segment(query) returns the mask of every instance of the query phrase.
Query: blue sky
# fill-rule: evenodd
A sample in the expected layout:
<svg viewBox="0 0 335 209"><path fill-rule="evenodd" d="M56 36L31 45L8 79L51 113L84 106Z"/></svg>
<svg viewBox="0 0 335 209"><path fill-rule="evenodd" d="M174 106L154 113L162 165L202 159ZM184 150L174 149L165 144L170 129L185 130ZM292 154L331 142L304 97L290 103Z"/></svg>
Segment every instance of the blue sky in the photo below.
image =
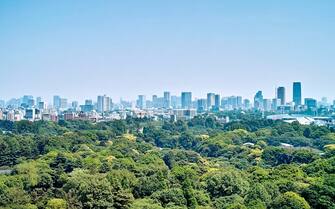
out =
<svg viewBox="0 0 335 209"><path fill-rule="evenodd" d="M82 101L85 97L95 99L97 94L107 94L117 101L120 97L133 99L139 94L161 94L166 89L177 95L182 91L193 91L196 97L205 96L206 92L216 92L222 95L240 95L251 98L257 90L263 90L266 97L273 98L275 86L287 86L289 99L293 81L301 81L303 85L303 97L313 97L320 98L324 96L335 99L335 0L284 0L280 1L264 0L170 0L166 1L160 0L86 0L1 0L0 5L0 71L1 79L0 98L8 99L26 94L41 96L48 100L55 94Z"/></svg>

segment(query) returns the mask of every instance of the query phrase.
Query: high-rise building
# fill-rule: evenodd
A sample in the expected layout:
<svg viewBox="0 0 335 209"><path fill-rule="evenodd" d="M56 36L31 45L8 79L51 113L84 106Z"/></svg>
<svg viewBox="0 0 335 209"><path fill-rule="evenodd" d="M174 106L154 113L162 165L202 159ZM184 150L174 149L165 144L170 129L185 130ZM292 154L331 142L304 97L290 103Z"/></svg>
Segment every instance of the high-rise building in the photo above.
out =
<svg viewBox="0 0 335 209"><path fill-rule="evenodd" d="M97 99L97 111L101 113L108 112L110 111L110 97L109 97L105 95L101 96L98 96Z"/></svg>
<svg viewBox="0 0 335 209"><path fill-rule="evenodd" d="M302 103L302 95L301 82L294 82L293 85L293 102L294 102L296 106L300 106Z"/></svg>
<svg viewBox="0 0 335 209"><path fill-rule="evenodd" d="M278 87L277 90L277 96L276 98L281 100L281 105L285 105L286 104L285 95L285 87Z"/></svg>
<svg viewBox="0 0 335 209"><path fill-rule="evenodd" d="M44 102L42 101L38 103L38 109L42 110L45 109L45 105L46 106Z"/></svg>
<svg viewBox="0 0 335 209"><path fill-rule="evenodd" d="M41 101L42 103L42 98L41 97L37 97L36 100L36 104L38 105Z"/></svg>
<svg viewBox="0 0 335 209"><path fill-rule="evenodd" d="M182 108L184 109L188 109L192 107L192 92L182 92L181 94L181 98Z"/></svg>
<svg viewBox="0 0 335 209"><path fill-rule="evenodd" d="M257 109L262 109L263 105L263 96L262 91L258 91L254 97L254 108Z"/></svg>
<svg viewBox="0 0 335 209"><path fill-rule="evenodd" d="M304 103L307 108L309 109L313 109L317 108L317 100L316 100L312 98L305 98L305 99Z"/></svg>
<svg viewBox="0 0 335 209"><path fill-rule="evenodd" d="M31 108L35 105L35 100L32 98L28 99L28 101L27 105L30 109Z"/></svg>
<svg viewBox="0 0 335 209"><path fill-rule="evenodd" d="M72 109L77 110L78 108L78 102L77 101L73 101L71 105Z"/></svg>
<svg viewBox="0 0 335 209"><path fill-rule="evenodd" d="M93 107L93 101L91 99L87 99L86 101L85 99L85 105L92 105Z"/></svg>
<svg viewBox="0 0 335 209"><path fill-rule="evenodd" d="M24 106L29 106L29 102L30 104L32 99L33 101L33 96L31 95L24 95L21 99L21 105Z"/></svg>
<svg viewBox="0 0 335 209"><path fill-rule="evenodd" d="M204 112L207 108L207 104L206 106L207 100L205 99L198 99L197 102L197 111L200 112Z"/></svg>
<svg viewBox="0 0 335 209"><path fill-rule="evenodd" d="M272 107L271 109L272 102L271 99L263 99L263 110L266 111L271 111Z"/></svg>
<svg viewBox="0 0 335 209"><path fill-rule="evenodd" d="M171 104L172 108L177 109L177 108L181 108L181 97L175 96L171 96Z"/></svg>
<svg viewBox="0 0 335 209"><path fill-rule="evenodd" d="M244 99L243 102L243 106L245 110L247 110L251 108L251 103L249 99Z"/></svg>
<svg viewBox="0 0 335 209"><path fill-rule="evenodd" d="M207 96L207 109L210 110L215 104L215 94L213 93L208 93Z"/></svg>
<svg viewBox="0 0 335 209"><path fill-rule="evenodd" d="M237 109L241 109L242 107L242 96L237 96L236 99L236 104L237 102L236 107Z"/></svg>
<svg viewBox="0 0 335 209"><path fill-rule="evenodd" d="M91 100L85 100L85 104L84 105L80 105L81 111L85 112L89 112L93 111L94 107L93 105L93 101Z"/></svg>
<svg viewBox="0 0 335 209"><path fill-rule="evenodd" d="M158 96L157 95L153 95L152 98L152 105L154 108L158 108Z"/></svg>
<svg viewBox="0 0 335 209"><path fill-rule="evenodd" d="M68 104L68 103L66 98L61 98L60 102L61 100L61 104L60 108L65 109L67 108Z"/></svg>
<svg viewBox="0 0 335 209"><path fill-rule="evenodd" d="M137 104L137 108L144 109L146 108L146 99L145 95L139 95L138 97Z"/></svg>
<svg viewBox="0 0 335 209"><path fill-rule="evenodd" d="M170 108L171 106L171 96L170 92L166 91L164 93L164 108Z"/></svg>
<svg viewBox="0 0 335 209"><path fill-rule="evenodd" d="M322 106L327 107L328 105L328 101L327 97L322 97L321 99L320 106Z"/></svg>
<svg viewBox="0 0 335 209"><path fill-rule="evenodd" d="M61 106L61 100L60 96L56 95L53 97L53 106L55 109L59 109Z"/></svg>
<svg viewBox="0 0 335 209"><path fill-rule="evenodd" d="M217 109L219 109L221 105L221 99L219 94L216 94L215 97L215 102L214 107Z"/></svg>
<svg viewBox="0 0 335 209"><path fill-rule="evenodd" d="M277 109L281 104L281 100L276 98L274 99L272 99L272 110L274 111L278 110Z"/></svg>

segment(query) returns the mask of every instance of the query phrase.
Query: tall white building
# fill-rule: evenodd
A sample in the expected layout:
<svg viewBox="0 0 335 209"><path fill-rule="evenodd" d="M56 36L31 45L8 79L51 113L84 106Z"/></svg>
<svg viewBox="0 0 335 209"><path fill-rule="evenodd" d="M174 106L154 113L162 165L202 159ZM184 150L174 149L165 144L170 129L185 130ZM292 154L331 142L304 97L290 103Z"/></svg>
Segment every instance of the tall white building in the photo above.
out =
<svg viewBox="0 0 335 209"><path fill-rule="evenodd" d="M105 95L101 96L98 96L97 99L97 111L101 113L105 112L109 112L111 110L110 106L111 108L111 102L110 97L109 97Z"/></svg>

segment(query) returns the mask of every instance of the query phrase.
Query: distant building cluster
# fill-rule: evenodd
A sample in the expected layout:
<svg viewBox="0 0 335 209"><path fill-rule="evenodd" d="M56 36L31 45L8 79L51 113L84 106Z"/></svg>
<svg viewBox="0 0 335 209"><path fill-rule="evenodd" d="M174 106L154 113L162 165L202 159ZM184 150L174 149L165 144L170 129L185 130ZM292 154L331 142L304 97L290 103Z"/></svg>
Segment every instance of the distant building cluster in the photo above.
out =
<svg viewBox="0 0 335 209"><path fill-rule="evenodd" d="M302 86L300 82L293 82L293 101L287 101L287 97L286 88L282 86L278 87L273 98L264 98L262 91L257 91L253 98L253 102L240 96L221 96L220 94L211 92L207 94L205 98L194 98L191 92L183 92L179 95L173 95L168 91L163 92L162 96L154 95L149 99L144 95L138 95L137 101L126 101L122 99L114 104L110 96L104 95L97 96L96 100L86 99L82 105L75 101L69 102L67 98L64 98L58 95L53 96L52 104L48 104L40 97L35 98L31 95L25 95L18 99L11 99L8 101L0 100L0 120L8 120L13 121L28 120L32 121L39 120L47 120L51 121L66 120L86 120L97 121L121 119L128 117L133 117L142 118L147 117L159 119L186 120L191 119L197 115L210 112L214 113L222 111L240 110L247 111L259 111L269 113L271 115L302 114L312 116L334 116L335 100L332 105L328 103L327 98L323 98L320 102L312 98L302 98ZM284 116L288 119L292 120L292 118Z"/></svg>

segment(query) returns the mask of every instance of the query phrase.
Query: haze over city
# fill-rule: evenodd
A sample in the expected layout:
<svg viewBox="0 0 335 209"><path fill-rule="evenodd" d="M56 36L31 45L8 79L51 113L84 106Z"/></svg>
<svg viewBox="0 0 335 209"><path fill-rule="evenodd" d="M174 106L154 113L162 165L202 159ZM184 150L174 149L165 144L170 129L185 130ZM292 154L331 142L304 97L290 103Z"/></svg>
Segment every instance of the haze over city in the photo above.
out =
<svg viewBox="0 0 335 209"><path fill-rule="evenodd" d="M335 76L335 66L333 58L335 51L334 35L335 5L334 1L223 1L210 0L206 1L147 1L62 1L0 1L0 68L1 78L0 98L7 100L11 98L29 94L42 97L51 102L54 94L82 101L87 98L95 99L98 94L109 94L116 102L121 98L136 100L138 94L153 95L167 90L176 95L183 91L192 91L195 97L203 97L208 92L216 92L226 96L237 95L252 99L257 90L263 90L265 97L274 97L275 87L286 86L288 98L292 95L291 83L300 80L303 84L303 97L311 97L319 99L324 96L333 101L335 86L333 80Z"/></svg>

